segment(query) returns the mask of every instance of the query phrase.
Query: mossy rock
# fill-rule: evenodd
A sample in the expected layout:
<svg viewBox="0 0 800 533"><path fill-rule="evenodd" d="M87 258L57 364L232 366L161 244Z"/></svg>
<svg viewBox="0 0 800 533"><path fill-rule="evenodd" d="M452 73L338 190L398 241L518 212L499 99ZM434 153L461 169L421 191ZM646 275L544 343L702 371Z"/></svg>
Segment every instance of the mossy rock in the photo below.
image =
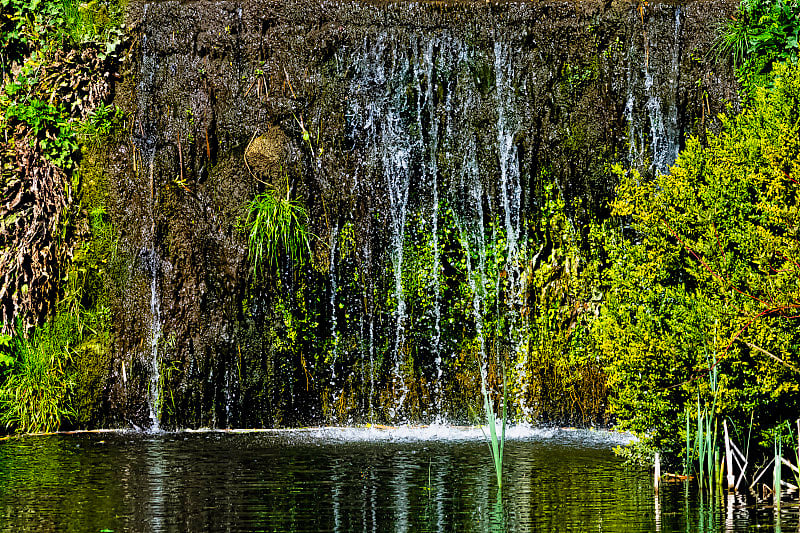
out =
<svg viewBox="0 0 800 533"><path fill-rule="evenodd" d="M285 168L288 151L288 139L280 128L272 125L265 134L255 137L248 146L245 152L245 160L250 170L260 178L275 184Z"/></svg>
<svg viewBox="0 0 800 533"><path fill-rule="evenodd" d="M107 334L96 337L92 337L85 341L75 350L72 361L74 372L75 387L73 391L73 406L75 413L74 424L79 427L91 427L102 418L104 401L103 394L107 380L111 372L112 359L110 347L111 343L111 336Z"/></svg>

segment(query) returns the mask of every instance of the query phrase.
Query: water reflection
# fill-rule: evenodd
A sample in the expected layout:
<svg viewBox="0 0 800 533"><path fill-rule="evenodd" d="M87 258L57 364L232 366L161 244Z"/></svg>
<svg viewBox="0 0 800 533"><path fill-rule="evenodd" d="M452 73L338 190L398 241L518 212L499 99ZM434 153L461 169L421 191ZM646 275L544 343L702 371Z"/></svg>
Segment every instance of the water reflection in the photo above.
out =
<svg viewBox="0 0 800 533"><path fill-rule="evenodd" d="M147 440L145 444L145 457L147 458L145 466L147 474L145 481L148 489L143 498L136 499L145 503L145 509L142 510L143 518L149 514L152 518L152 526L155 531L165 531L164 518L167 514L167 485L169 481L165 453L165 448L159 441Z"/></svg>
<svg viewBox="0 0 800 533"><path fill-rule="evenodd" d="M798 531L797 506L784 505L778 521L772 509L758 506L741 496L700 494L694 485L667 483L655 499L649 471L626 468L611 452L612 443L603 433L551 431L519 435L508 444L503 494L498 494L486 442L467 432L430 439L394 434L371 438L350 433L351 439L329 432L125 434L90 434L25 438L0 443L0 531L271 531L580 531L593 530L611 532L662 531L737 532L756 527L769 531Z"/></svg>

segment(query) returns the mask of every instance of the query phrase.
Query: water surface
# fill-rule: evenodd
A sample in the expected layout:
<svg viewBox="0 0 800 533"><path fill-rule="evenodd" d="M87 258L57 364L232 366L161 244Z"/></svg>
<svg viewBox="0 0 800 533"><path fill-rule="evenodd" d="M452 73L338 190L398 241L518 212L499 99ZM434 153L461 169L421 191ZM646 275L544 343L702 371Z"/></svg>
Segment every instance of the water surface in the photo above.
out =
<svg viewBox="0 0 800 533"><path fill-rule="evenodd" d="M798 531L797 508L786 504L780 524L776 525L773 510L753 506L742 499L701 499L695 486L668 483L654 499L650 471L625 466L611 451L628 438L614 433L555 429L513 428L507 445L503 494L498 501L494 471L485 439L478 428L434 427L430 428L277 430L251 432L99 433L28 437L0 442L0 531L281 531L290 532L313 531L578 531L633 532L782 530Z"/></svg>

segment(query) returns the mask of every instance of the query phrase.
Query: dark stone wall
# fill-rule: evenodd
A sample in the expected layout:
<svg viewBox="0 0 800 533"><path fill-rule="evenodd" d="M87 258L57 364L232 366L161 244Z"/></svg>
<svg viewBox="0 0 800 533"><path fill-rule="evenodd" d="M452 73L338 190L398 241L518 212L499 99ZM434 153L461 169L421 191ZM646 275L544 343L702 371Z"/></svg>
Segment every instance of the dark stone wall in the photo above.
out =
<svg viewBox="0 0 800 533"><path fill-rule="evenodd" d="M606 217L613 186L607 167L615 161L664 171L689 133L702 133L737 95L730 65L716 59L712 51L716 28L736 8L733 0L701 0L682 3L577 1L475 2L157 1L130 0L127 26L135 58L117 92L117 102L129 115L130 135L117 149L108 204L131 268L115 312L114 370L108 380L105 425L151 426L155 387L160 390L161 424L170 427L291 425L335 420L330 405L347 402L351 422L371 407L380 419L391 419L393 357L416 341L409 321L398 334L396 312L389 306L393 285L394 216L401 212L428 216L433 194L455 206L465 197L463 160L473 154L487 213L520 221L540 207L543 174L559 188L576 228ZM293 195L309 209L314 261L300 270L284 264L280 283L254 283L241 226L249 199L270 184L278 186L289 178ZM317 332L313 339L291 340L293 327L278 308L277 290L294 293L294 306L307 306L304 316L319 323L299 329ZM334 296L344 309L330 306L332 283L354 273L359 275L361 292ZM405 416L424 419L433 394L420 389ZM387 169L392 151L408 147L399 182ZM433 383L431 353L419 354L419 381ZM351 255L334 246L344 226L353 230ZM402 134L374 124L395 112ZM273 129L273 140L254 151L253 142ZM510 138L511 171L498 144ZM399 206L391 190L394 183L408 196ZM340 330L335 349L324 332ZM515 194L509 209L503 204L503 191Z"/></svg>

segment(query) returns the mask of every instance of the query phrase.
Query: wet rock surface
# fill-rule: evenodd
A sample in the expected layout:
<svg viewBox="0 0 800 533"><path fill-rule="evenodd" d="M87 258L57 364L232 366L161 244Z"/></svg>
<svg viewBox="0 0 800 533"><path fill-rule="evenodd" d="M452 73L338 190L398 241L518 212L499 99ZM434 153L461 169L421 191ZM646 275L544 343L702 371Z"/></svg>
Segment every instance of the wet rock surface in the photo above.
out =
<svg viewBox="0 0 800 533"><path fill-rule="evenodd" d="M593 2L261 2L130 2L127 26L137 50L131 72L117 90L117 101L131 117L130 137L118 146L108 207L132 266L115 310L114 370L108 380L104 424L150 426L154 406L163 427L292 425L324 421L397 418L388 404L406 401L402 417L430 420L433 403L475 393L474 384L435 389L437 380L453 379L456 371L439 361L456 356L443 340L459 335L441 321L444 289L436 289L427 308L414 308L403 295L410 258L402 253L416 220L427 220L424 233L436 234L445 222L439 207L448 204L465 220L503 220L508 237L524 241L526 215L541 209L543 180L554 184L563 196L569 218L578 228L606 215L613 186L607 166L618 161L652 171L666 171L689 133L702 133L737 95L731 66L713 58L714 28L736 8L733 1L702 0L683 3ZM254 282L247 258L247 236L240 229L247 216L246 203L257 193L284 180L309 213L314 257L302 267L285 263L271 281ZM432 262L446 272L444 242L432 239ZM291 294L291 309L284 312L280 294Z"/></svg>

